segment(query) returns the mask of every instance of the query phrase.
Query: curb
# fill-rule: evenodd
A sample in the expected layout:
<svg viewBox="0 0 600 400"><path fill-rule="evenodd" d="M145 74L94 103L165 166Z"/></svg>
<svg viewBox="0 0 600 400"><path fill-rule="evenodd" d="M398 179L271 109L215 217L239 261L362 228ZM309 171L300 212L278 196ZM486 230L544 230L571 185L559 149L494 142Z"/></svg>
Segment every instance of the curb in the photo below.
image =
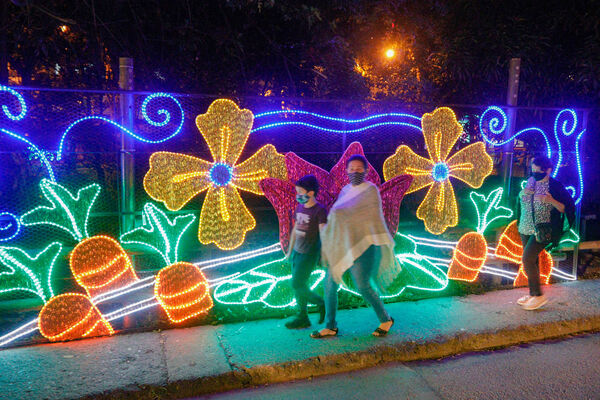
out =
<svg viewBox="0 0 600 400"><path fill-rule="evenodd" d="M572 335L600 331L600 315L596 316L513 327L493 332L466 333L450 336L441 335L425 342L413 341L390 345L382 344L363 351L317 357L277 364L260 365L255 367L230 372L223 374L170 383L166 386L146 386L132 387L130 391L121 389L84 397L81 399L176 399L217 393L268 384L285 382L369 368L390 362L407 362L442 358L464 353L502 348L530 342L559 338Z"/></svg>

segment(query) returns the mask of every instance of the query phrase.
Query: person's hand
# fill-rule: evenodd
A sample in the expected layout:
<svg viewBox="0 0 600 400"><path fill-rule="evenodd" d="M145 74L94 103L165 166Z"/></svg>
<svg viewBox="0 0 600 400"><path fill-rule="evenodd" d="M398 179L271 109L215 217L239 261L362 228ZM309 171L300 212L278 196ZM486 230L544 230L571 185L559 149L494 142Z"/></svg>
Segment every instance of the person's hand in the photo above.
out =
<svg viewBox="0 0 600 400"><path fill-rule="evenodd" d="M544 195L536 195L535 194L534 199L543 203L547 203L554 204L555 200L550 194L546 194Z"/></svg>
<svg viewBox="0 0 600 400"><path fill-rule="evenodd" d="M525 194L529 195L534 194L534 191L531 189L526 187L522 189L521 194Z"/></svg>

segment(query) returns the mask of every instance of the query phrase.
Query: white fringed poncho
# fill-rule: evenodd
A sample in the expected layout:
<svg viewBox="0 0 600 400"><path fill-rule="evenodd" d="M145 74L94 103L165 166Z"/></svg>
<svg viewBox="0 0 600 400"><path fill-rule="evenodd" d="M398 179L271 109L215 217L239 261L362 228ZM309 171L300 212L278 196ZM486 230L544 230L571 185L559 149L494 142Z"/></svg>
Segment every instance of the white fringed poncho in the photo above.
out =
<svg viewBox="0 0 600 400"><path fill-rule="evenodd" d="M381 198L377 186L370 182L364 182L358 186L346 185L341 191L328 216L328 222L320 233L322 248L322 258L326 263L333 278L336 283L341 283L343 275L364 252L372 245L381 246L380 266L373 278L380 291L385 292L402 270L393 252L394 242L387 228L383 215Z"/></svg>

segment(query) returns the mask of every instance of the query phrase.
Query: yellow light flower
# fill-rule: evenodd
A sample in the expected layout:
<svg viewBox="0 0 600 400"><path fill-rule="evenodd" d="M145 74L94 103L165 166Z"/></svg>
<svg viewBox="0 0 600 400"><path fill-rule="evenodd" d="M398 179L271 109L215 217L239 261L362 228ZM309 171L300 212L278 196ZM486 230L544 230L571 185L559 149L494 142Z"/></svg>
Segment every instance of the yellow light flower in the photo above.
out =
<svg viewBox="0 0 600 400"><path fill-rule="evenodd" d="M269 177L287 180L287 173L284 156L278 153L273 145L269 144L264 146L244 162L237 164L251 130L254 116L250 110L239 108L232 100L218 99L210 105L206 114L197 115L196 124L207 143L214 161L210 162L196 157L177 153L165 152L153 153L150 158L150 168L144 178L144 189L154 199L164 203L169 210L179 210L194 197L203 191L208 190L201 211L198 235L199 241L203 244L215 243L220 249L229 250L236 248L244 242L246 233L255 227L256 221L241 199L239 189L260 195L264 195L259 186L260 180Z"/></svg>
<svg viewBox="0 0 600 400"><path fill-rule="evenodd" d="M492 158L486 153L484 142L477 142L462 149L449 158L449 154L462 132L462 126L457 122L455 114L449 107L436 108L433 113L424 114L421 121L425 142L429 155L429 159L417 155L406 145L400 146L395 153L384 162L384 176L386 181L398 175L407 174L413 175L414 179L407 193L411 193L426 187L431 186L422 202L417 210L417 217L424 221L426 230L434 234L442 234L447 228L458 225L458 211L454 191L449 178L453 177L462 181L474 188L479 188L487 176L491 173L493 166Z"/></svg>

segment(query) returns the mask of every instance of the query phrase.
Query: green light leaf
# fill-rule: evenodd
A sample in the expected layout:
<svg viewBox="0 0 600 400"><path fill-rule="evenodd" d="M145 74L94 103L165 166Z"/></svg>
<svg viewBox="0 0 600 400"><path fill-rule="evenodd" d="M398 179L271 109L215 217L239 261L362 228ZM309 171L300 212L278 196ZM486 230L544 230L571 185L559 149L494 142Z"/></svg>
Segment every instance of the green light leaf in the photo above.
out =
<svg viewBox="0 0 600 400"><path fill-rule="evenodd" d="M476 210L478 218L478 223L476 231L483 234L489 225L497 219L506 218L511 218L513 215L513 211L508 208L499 205L501 201L503 193L503 188L498 188L490 192L487 197L476 192L471 192L470 197Z"/></svg>
<svg viewBox="0 0 600 400"><path fill-rule="evenodd" d="M143 209L143 214L144 222L142 227L139 227L123 234L120 239L122 244L138 244L147 247L161 255L167 266L177 262L178 254L178 247L182 236L196 218L193 214L189 214L178 216L172 220L162 211L158 207L151 203L147 203Z"/></svg>
<svg viewBox="0 0 600 400"><path fill-rule="evenodd" d="M392 294L380 296L383 298L392 298L400 296L407 288L424 291L440 291L445 289L448 284L448 279L445 272L417 252L417 246L416 242L406 235L398 234L394 237L395 243L395 252L402 269L388 290ZM346 273L341 289L358 296L353 280Z"/></svg>
<svg viewBox="0 0 600 400"><path fill-rule="evenodd" d="M580 242L580 236L571 228L562 238L559 243L559 247L572 246L575 244Z"/></svg>
<svg viewBox="0 0 600 400"><path fill-rule="evenodd" d="M91 209L101 189L98 184L92 184L79 190L76 196L73 196L70 191L59 184L43 178L40 184L41 192L52 206L40 206L24 214L21 218L22 224L26 226L39 225L48 225L57 227L66 231L78 242L89 236L87 230L87 225Z"/></svg>
<svg viewBox="0 0 600 400"><path fill-rule="evenodd" d="M33 257L29 256L25 251L15 247L0 247L0 263L6 269L0 273L0 294L16 291L26 291L36 294L45 304L54 294L51 278L54 265L62 249L62 244L55 242L49 245L41 252Z"/></svg>
<svg viewBox="0 0 600 400"><path fill-rule="evenodd" d="M273 308L283 308L295 306L296 302L294 296L294 292L289 281L291 277L290 265L282 259L263 264L231 279L221 283L216 286L213 293L214 300L224 304L243 305L255 303L262 303L266 306ZM321 281L325 275L324 270L316 270L312 272L309 281L309 288L314 289Z"/></svg>

